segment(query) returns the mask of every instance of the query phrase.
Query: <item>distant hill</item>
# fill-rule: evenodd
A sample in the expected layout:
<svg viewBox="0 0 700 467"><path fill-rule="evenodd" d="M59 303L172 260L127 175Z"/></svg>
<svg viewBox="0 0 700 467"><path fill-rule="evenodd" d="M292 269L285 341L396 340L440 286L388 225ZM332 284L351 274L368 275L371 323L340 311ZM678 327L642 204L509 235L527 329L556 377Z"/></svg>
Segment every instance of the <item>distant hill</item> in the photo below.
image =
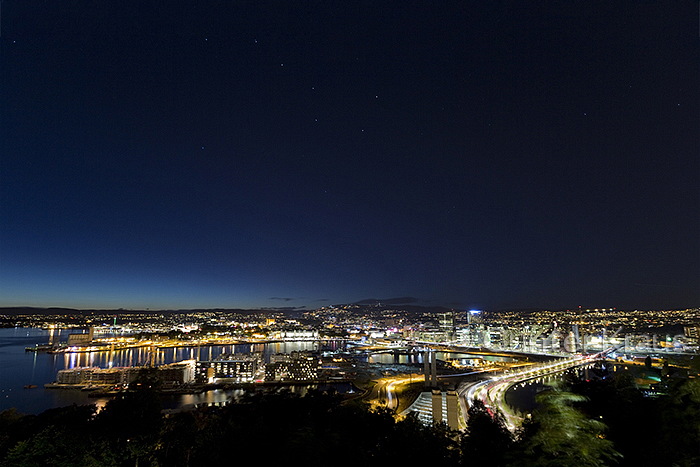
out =
<svg viewBox="0 0 700 467"><path fill-rule="evenodd" d="M414 297L397 297L399 298L379 299L375 299L373 298L361 300L353 304L362 305L380 305L378 304L386 305L390 305L409 304L419 302L420 300Z"/></svg>
<svg viewBox="0 0 700 467"><path fill-rule="evenodd" d="M428 306L413 304L407 304L400 299L379 300L373 299L367 299L350 304L361 307L360 313L379 310L390 310L405 311L414 314L429 313L427 312L435 313L451 311L451 309L443 306Z"/></svg>
<svg viewBox="0 0 700 467"><path fill-rule="evenodd" d="M48 308L32 307L0 307L0 315L43 315L66 314L75 314L82 313L85 311L68 308L52 307Z"/></svg>
<svg viewBox="0 0 700 467"><path fill-rule="evenodd" d="M219 308L207 309L189 309L167 310L146 310L124 309L79 309L56 307L40 308L42 307L0 307L0 315L18 316L19 315L57 315L68 314L79 315L102 314L112 315L119 314L151 314L155 315L159 314L182 313L207 312L237 313L242 314L251 314L263 312L276 312L299 311L295 309L278 309L274 308L264 309L223 309Z"/></svg>

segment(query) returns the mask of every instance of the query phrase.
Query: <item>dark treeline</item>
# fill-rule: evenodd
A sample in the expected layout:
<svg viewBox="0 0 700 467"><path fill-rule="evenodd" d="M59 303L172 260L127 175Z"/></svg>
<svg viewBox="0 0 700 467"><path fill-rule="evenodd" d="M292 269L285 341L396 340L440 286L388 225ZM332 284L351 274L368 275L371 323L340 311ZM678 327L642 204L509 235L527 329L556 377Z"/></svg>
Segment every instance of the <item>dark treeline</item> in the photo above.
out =
<svg viewBox="0 0 700 467"><path fill-rule="evenodd" d="M340 395L312 391L302 398L287 392L252 394L226 407L206 408L167 415L162 414L158 395L148 388L114 398L97 414L94 406L74 406L50 410L38 415L21 415L12 410L0 413L0 458L3 466L180 466L304 464L352 465L533 466L595 466L604 465L635 466L692 466L700 462L700 385L698 380L678 380L667 383L667 394L656 398L644 397L629 375L617 374L608 380L583 384L572 382L567 391L556 387L539 395L539 407L515 434L510 433L499 414L492 414L479 402L470 409L467 433L457 433L442 425L424 427L413 416L397 422L392 411L371 409L356 401L344 401Z"/></svg>

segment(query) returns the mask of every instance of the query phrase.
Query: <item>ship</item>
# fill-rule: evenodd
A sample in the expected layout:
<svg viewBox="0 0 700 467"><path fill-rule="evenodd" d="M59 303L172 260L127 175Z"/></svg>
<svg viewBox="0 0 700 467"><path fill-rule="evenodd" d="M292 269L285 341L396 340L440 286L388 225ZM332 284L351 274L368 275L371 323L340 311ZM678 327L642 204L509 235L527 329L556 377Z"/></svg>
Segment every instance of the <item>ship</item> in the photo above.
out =
<svg viewBox="0 0 700 467"><path fill-rule="evenodd" d="M31 347L25 347L25 351L27 352L34 351L32 352L48 351L52 350L55 346L52 344L36 344L35 346Z"/></svg>

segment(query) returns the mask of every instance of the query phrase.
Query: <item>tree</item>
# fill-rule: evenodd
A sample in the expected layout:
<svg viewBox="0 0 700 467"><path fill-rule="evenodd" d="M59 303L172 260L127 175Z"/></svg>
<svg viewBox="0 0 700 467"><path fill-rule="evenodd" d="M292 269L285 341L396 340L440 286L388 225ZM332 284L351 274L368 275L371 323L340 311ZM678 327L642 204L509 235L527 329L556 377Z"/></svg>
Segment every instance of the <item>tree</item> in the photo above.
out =
<svg viewBox="0 0 700 467"><path fill-rule="evenodd" d="M148 388L138 391L121 394L107 402L95 419L95 433L106 442L105 449L117 454L124 464L133 465L138 465L139 460L146 461L152 457L160 434L163 421L161 413L161 403L156 392Z"/></svg>
<svg viewBox="0 0 700 467"><path fill-rule="evenodd" d="M661 422L663 429L661 435L661 442L665 459L674 465L683 466L697 466L700 462L700 380L695 379L674 380L667 387L668 395L660 399Z"/></svg>
<svg viewBox="0 0 700 467"><path fill-rule="evenodd" d="M623 455L619 462L623 466L666 465L660 444L662 428L658 407L658 399L646 397L636 384L634 376L629 372L617 371L604 380L595 380L588 382L577 382L572 387L572 391L585 397L586 401L576 405L590 418L604 422L608 427L605 433L606 438L614 443L615 449Z"/></svg>
<svg viewBox="0 0 700 467"><path fill-rule="evenodd" d="M461 437L462 456L464 465L488 465L496 467L506 464L507 457L513 445L513 437L506 424L501 412L491 414L482 402L476 399L468 411L467 430Z"/></svg>
<svg viewBox="0 0 700 467"><path fill-rule="evenodd" d="M23 419L28 423L28 429L7 454L2 465L15 467L24 466L69 466L76 465L86 466L95 465L106 466L113 465L105 462L96 463L93 451L94 446L91 435L90 424L96 410L94 405L72 406L48 410L38 416L27 416Z"/></svg>
<svg viewBox="0 0 700 467"><path fill-rule="evenodd" d="M156 450L156 455L161 464L176 467L190 465L190 459L194 450L198 435L201 429L205 426L206 422L198 423L198 418L196 412L190 411L175 414L165 418L163 427Z"/></svg>
<svg viewBox="0 0 700 467"><path fill-rule="evenodd" d="M29 425L29 421L35 418L18 412L14 407L10 409L0 412L0 458L3 458L6 453L10 449L20 440L26 435L26 426Z"/></svg>
<svg viewBox="0 0 700 467"><path fill-rule="evenodd" d="M602 422L586 417L574 404L586 401L585 397L564 391L558 387L554 386L536 397L540 406L533 414L531 419L525 423L520 437L521 461L523 465L552 466L562 467L566 466L579 467L608 465L621 456L613 447L613 443L605 438L606 425Z"/></svg>

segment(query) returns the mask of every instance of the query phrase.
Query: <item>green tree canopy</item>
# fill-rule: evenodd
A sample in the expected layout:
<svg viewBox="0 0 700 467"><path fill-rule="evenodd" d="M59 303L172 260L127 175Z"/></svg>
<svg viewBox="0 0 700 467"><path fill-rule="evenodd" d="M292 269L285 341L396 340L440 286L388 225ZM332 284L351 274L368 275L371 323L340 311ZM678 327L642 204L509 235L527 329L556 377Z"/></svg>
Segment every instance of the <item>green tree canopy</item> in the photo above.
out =
<svg viewBox="0 0 700 467"><path fill-rule="evenodd" d="M588 418L574 404L584 401L585 397L563 390L555 385L549 390L545 391L537 396L538 408L524 425L520 442L522 452L521 465L528 465L566 467L593 467L609 465L615 462L621 455L613 448L613 443L605 438L606 425L600 421Z"/></svg>

